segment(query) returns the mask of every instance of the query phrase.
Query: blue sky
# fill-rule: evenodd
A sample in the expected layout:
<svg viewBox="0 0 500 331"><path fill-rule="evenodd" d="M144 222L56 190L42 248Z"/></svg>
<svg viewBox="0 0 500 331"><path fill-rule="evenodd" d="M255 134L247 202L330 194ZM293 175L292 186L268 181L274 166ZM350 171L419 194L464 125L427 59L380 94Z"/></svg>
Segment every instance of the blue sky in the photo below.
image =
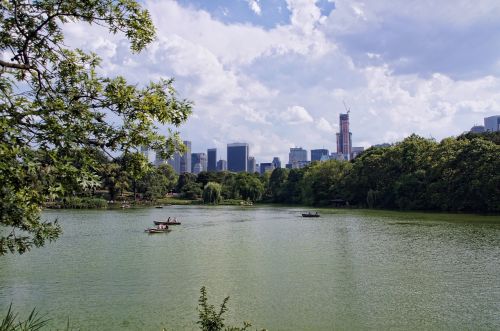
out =
<svg viewBox="0 0 500 331"><path fill-rule="evenodd" d="M412 133L438 139L459 134L482 122L484 117L500 114L500 4L497 0L390 1L386 0L356 1L304 0L143 0L144 4L150 11L158 32L157 40L139 55L131 55L123 35L109 35L98 27L73 24L66 28L67 44L97 52L103 59L102 73L112 76L122 75L138 85L163 77L175 77L179 94L195 102L194 112L188 123L179 129L183 138L192 141L193 152L202 152L217 146L220 157L225 158L225 145L232 142L248 142L257 162L270 162L273 156L279 156L286 163L290 147L335 149L335 133L338 129L338 114L344 111L343 100L351 107L351 130L353 134L353 145L367 147L373 144L398 141Z"/></svg>

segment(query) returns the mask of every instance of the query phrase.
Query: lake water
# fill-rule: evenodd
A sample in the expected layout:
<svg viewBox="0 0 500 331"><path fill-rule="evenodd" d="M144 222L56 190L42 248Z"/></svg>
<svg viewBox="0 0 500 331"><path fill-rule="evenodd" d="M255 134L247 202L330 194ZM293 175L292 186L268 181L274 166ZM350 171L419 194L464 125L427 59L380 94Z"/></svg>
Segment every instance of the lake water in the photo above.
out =
<svg viewBox="0 0 500 331"><path fill-rule="evenodd" d="M230 296L227 322L235 324L247 319L257 328L273 330L400 330L416 329L439 330L500 330L500 217L366 211L320 210L321 218L300 218L301 208L261 206L238 207L169 206L162 209L155 208L101 211L62 210L44 212L44 218L60 220L65 232L58 241L20 256L14 255L0 257L0 308L3 316L10 302L23 316L34 307L52 317L52 328L62 328L69 318L74 329L91 330L197 330L197 303L200 288L206 285L211 303L219 305L225 296ZM168 234L149 235L144 231L153 221L175 215L183 223Z"/></svg>

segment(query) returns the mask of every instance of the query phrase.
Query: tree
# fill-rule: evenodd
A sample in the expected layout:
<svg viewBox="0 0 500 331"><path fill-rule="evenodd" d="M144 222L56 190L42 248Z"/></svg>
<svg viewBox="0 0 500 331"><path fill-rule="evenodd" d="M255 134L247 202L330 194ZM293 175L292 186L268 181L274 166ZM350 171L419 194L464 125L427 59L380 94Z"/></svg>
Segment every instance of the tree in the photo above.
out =
<svg viewBox="0 0 500 331"><path fill-rule="evenodd" d="M344 181L346 176L352 167L351 163L335 160L329 160L329 161L314 163L306 170L303 180L302 188L303 202L307 204L318 205L329 205L333 199L340 198L344 198Z"/></svg>
<svg viewBox="0 0 500 331"><path fill-rule="evenodd" d="M297 204L302 202L302 183L305 172L305 167L300 169L290 169L289 173L283 189L283 202L288 203Z"/></svg>
<svg viewBox="0 0 500 331"><path fill-rule="evenodd" d="M203 192L199 184L193 181L189 182L185 185L183 187L181 191L182 197L188 199L197 199L201 197Z"/></svg>
<svg viewBox="0 0 500 331"><path fill-rule="evenodd" d="M224 199L237 199L240 197L236 183L236 174L232 172L225 171L221 172L220 171L221 176L222 186L222 195Z"/></svg>
<svg viewBox="0 0 500 331"><path fill-rule="evenodd" d="M122 177L122 173L124 172L121 168L119 164L112 162L114 163L109 163L103 164L100 174L102 179L102 183L103 187L107 189L109 194L109 200L115 200L117 194L120 190L121 186L119 182Z"/></svg>
<svg viewBox="0 0 500 331"><path fill-rule="evenodd" d="M193 175L195 174L185 172L179 175L176 187L176 191L181 193L184 187L185 186L196 181L196 175Z"/></svg>
<svg viewBox="0 0 500 331"><path fill-rule="evenodd" d="M221 201L221 197L222 185L218 183L212 182L208 182L205 186L203 192L203 199L204 203L217 204Z"/></svg>
<svg viewBox="0 0 500 331"><path fill-rule="evenodd" d="M259 181L258 175L243 172L237 174L235 182L236 189L238 190L239 194L243 199L248 200L255 201L260 200L264 191L264 186L260 180Z"/></svg>
<svg viewBox="0 0 500 331"><path fill-rule="evenodd" d="M63 24L78 21L104 26L111 33L121 32L128 38L132 52L139 52L155 39L155 30L148 12L133 0L106 0L84 1L46 0L33 1L13 0L2 2L0 6L0 48L5 60L0 60L0 178L2 182L0 193L0 233L8 233L0 238L0 254L11 252L22 253L34 246L42 246L46 241L55 240L62 231L58 224L40 221L41 206L46 200L63 194L69 183L87 183L95 179L97 165L95 159L86 157L77 169L75 162L78 158L76 151L92 147L108 152L122 151L126 155L134 153L136 146L149 146L166 158L181 144L178 134L169 129L169 137L161 136L155 124L178 126L186 121L191 111L191 103L178 98L171 79L152 82L143 87L127 83L123 77L108 78L99 76L98 71L100 60L97 55L77 49L69 49L64 44Z"/></svg>
<svg viewBox="0 0 500 331"><path fill-rule="evenodd" d="M286 192L284 192L284 188L288 175L288 169L278 168L273 170L269 180L268 192L272 201L275 202L281 202L285 201Z"/></svg>
<svg viewBox="0 0 500 331"><path fill-rule="evenodd" d="M163 164L158 167L150 169L143 177L138 180L137 185L137 191L143 194L144 198L150 200L155 200L164 197L167 193L173 189L175 185L177 180L177 176L172 166L167 164Z"/></svg>

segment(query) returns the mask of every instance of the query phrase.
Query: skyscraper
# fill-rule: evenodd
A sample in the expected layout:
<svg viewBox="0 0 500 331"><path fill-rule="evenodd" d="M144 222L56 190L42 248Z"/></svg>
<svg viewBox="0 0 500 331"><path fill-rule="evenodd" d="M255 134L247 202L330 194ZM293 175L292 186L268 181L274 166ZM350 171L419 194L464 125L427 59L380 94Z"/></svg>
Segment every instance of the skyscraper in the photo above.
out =
<svg viewBox="0 0 500 331"><path fill-rule="evenodd" d="M145 146L141 146L140 149L140 153L146 158L148 162L153 162L152 153L153 152L149 147Z"/></svg>
<svg viewBox="0 0 500 331"><path fill-rule="evenodd" d="M339 119L339 124L340 132L336 134L337 140L337 152L342 154L347 155L347 159L350 159L352 147L352 134L349 130L349 111L345 114L340 114Z"/></svg>
<svg viewBox="0 0 500 331"><path fill-rule="evenodd" d="M495 115L497 116L492 116L484 118L484 123L485 131L492 131L490 132L500 131L500 115Z"/></svg>
<svg viewBox="0 0 500 331"><path fill-rule="evenodd" d="M248 157L247 166L247 170L249 173L253 173L256 172L256 162L255 157L251 156Z"/></svg>
<svg viewBox="0 0 500 331"><path fill-rule="evenodd" d="M183 142L186 147L186 151L180 158L180 173L189 172L191 172L191 141L183 141Z"/></svg>
<svg viewBox="0 0 500 331"><path fill-rule="evenodd" d="M216 148L212 148L207 150L208 159L207 168L206 170L209 171L216 171L217 169L217 150Z"/></svg>
<svg viewBox="0 0 500 331"><path fill-rule="evenodd" d="M484 133L485 131L485 127L481 125L475 125L471 128L470 132L473 133Z"/></svg>
<svg viewBox="0 0 500 331"><path fill-rule="evenodd" d="M186 172L191 172L191 141L183 141L183 143L186 147L186 152L182 155L178 152L174 153L174 154L173 158L168 160L168 163L173 167L175 171L179 174Z"/></svg>
<svg viewBox="0 0 500 331"><path fill-rule="evenodd" d="M248 165L249 147L247 143L233 143L227 145L227 167L229 171L238 172L248 172Z"/></svg>
<svg viewBox="0 0 500 331"><path fill-rule="evenodd" d="M281 168L281 162L279 157L274 157L272 161L272 163L275 169L277 168Z"/></svg>
<svg viewBox="0 0 500 331"><path fill-rule="evenodd" d="M364 147L352 147L352 159L356 158L356 157L364 151Z"/></svg>
<svg viewBox="0 0 500 331"><path fill-rule="evenodd" d="M329 155L329 151L326 149L313 149L315 150L311 150L311 162L314 161L321 161L322 156L326 155L327 156Z"/></svg>
<svg viewBox="0 0 500 331"><path fill-rule="evenodd" d="M260 174L263 174L268 171L273 171L275 168L273 164L271 163L260 163Z"/></svg>
<svg viewBox="0 0 500 331"><path fill-rule="evenodd" d="M199 169L198 173L202 171L207 171L207 157L205 153L192 153L191 156L191 165L192 163L191 169L192 173L198 174L194 170L196 166L198 170ZM199 166L196 165L200 164L199 165Z"/></svg>
<svg viewBox="0 0 500 331"><path fill-rule="evenodd" d="M298 168L298 163L307 161L307 151L300 147L296 148L290 148L289 157L289 165L290 163L292 168Z"/></svg>
<svg viewBox="0 0 500 331"><path fill-rule="evenodd" d="M227 161L225 160L220 160L218 161L217 162L217 171L226 171L227 169Z"/></svg>

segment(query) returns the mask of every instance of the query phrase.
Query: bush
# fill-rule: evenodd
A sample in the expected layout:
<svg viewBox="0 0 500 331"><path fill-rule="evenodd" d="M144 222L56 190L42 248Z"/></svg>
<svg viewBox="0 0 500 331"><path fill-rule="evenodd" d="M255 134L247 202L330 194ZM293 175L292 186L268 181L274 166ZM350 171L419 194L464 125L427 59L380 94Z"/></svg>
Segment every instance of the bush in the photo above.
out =
<svg viewBox="0 0 500 331"><path fill-rule="evenodd" d="M218 312L216 310L214 305L209 305L207 295L206 288L202 287L200 290L201 294L199 300L199 306L198 310L199 314L199 319L196 324L199 324L202 331L218 331L222 330L241 331L247 330L251 325L249 322L243 322L243 326L242 328L226 326L225 327L223 314L228 311L227 304L229 297L226 297L223 301Z"/></svg>
<svg viewBox="0 0 500 331"><path fill-rule="evenodd" d="M71 209L84 209L103 208L107 208L107 201L101 198L86 197L80 198L82 197L65 197L61 202L61 207Z"/></svg>

